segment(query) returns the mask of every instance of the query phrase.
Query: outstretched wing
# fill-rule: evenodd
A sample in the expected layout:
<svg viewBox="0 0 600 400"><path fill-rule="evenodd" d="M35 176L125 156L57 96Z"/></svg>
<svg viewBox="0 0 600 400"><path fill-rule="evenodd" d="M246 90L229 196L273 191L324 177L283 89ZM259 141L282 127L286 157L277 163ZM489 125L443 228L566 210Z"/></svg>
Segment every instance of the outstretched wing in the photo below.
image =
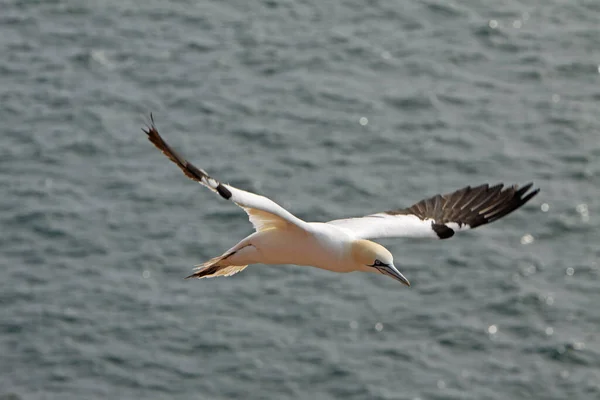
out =
<svg viewBox="0 0 600 400"><path fill-rule="evenodd" d="M452 237L456 231L472 229L482 225L490 223L503 217L522 206L538 193L539 189L531 190L532 182L520 188L516 185L504 188L503 183L491 187L487 184L472 188L468 186L448 194L438 195L422 200L408 208L393 210L374 214L363 217L335 220L328 223L339 227L358 238L409 237L427 237L445 239Z"/></svg>
<svg viewBox="0 0 600 400"><path fill-rule="evenodd" d="M251 222L256 230L260 231L268 228L290 224L306 230L308 224L295 216L268 198L227 185L222 183L208 175L206 171L198 168L189 162L168 145L163 139L156 128L152 114L151 115L151 124L145 129L141 129L148 135L148 139L182 170L185 175L205 186L225 199L232 201L245 210L249 216Z"/></svg>

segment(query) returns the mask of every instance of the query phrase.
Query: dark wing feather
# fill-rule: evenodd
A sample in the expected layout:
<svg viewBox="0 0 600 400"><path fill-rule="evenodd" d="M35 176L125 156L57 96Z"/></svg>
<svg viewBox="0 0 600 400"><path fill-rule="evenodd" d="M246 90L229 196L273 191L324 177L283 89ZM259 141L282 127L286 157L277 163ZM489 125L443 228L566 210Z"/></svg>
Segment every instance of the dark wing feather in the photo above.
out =
<svg viewBox="0 0 600 400"><path fill-rule="evenodd" d="M151 124L145 129L141 130L147 134L149 140L159 149L172 161L179 166L183 173L191 179L200 183L206 186L226 199L230 199L232 195L228 189L218 181L211 177L203 170L196 167L180 155L165 142L156 129L152 113L150 114Z"/></svg>
<svg viewBox="0 0 600 400"><path fill-rule="evenodd" d="M223 184L209 175L202 169L198 168L189 162L164 141L155 126L153 118L151 114L151 122L146 129L142 129L147 135L149 140L183 171L185 175L207 187L214 192L218 193L222 197L233 202L244 209L249 216L252 223L257 230L263 230L281 223L289 223L303 229L308 229L308 224L295 216L268 198L249 192L239 189L227 184Z"/></svg>
<svg viewBox="0 0 600 400"><path fill-rule="evenodd" d="M423 220L432 220L433 229L440 232L445 236L450 237L455 232L449 233L447 223L456 223L460 227L467 225L471 229L494 221L503 217L522 206L538 193L539 189L531 190L532 182L520 188L516 185L504 188L504 184L498 184L491 187L487 184L481 185L473 188L469 186L443 195L437 195L420 201L407 208L388 211L384 214L393 215L414 215Z"/></svg>

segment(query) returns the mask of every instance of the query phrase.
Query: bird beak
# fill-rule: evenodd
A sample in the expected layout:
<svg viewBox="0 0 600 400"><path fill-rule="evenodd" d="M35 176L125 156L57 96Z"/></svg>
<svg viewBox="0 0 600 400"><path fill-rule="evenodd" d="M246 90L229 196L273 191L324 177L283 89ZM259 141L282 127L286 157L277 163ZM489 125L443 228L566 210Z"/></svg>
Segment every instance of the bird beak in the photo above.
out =
<svg viewBox="0 0 600 400"><path fill-rule="evenodd" d="M380 272L393 278L394 279L399 281L409 287L411 286L410 283L407 278L403 276L394 265L390 264L391 265L380 266L382 267L377 267L377 268Z"/></svg>

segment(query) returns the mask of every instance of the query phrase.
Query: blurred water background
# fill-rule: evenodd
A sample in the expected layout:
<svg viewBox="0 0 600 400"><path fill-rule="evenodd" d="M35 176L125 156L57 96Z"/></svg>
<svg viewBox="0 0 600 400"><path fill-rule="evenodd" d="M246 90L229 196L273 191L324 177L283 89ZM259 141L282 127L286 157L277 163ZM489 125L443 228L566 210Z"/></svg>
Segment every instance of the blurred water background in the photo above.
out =
<svg viewBox="0 0 600 400"><path fill-rule="evenodd" d="M600 399L600 234L598 228L600 205L600 2L593 0L422 0L409 2L376 0L183 0L177 1L1 0L0 11L0 399L568 399ZM500 221L446 241L384 240L412 288L380 275L336 274L302 266L251 267L234 277L184 282L193 265L219 254L253 231L244 212L190 181L148 142L140 129L152 111L163 136L193 162L224 181L269 196L303 219L322 221L407 206L427 196L485 182L526 183L533 180L542 192L522 209Z"/></svg>

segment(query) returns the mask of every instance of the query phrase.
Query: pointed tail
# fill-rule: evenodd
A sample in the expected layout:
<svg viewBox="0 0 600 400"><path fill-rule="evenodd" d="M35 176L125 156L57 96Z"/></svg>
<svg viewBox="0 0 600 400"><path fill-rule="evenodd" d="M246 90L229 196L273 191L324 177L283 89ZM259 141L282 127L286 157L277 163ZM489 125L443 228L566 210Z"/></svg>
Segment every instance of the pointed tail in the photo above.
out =
<svg viewBox="0 0 600 400"><path fill-rule="evenodd" d="M185 279L195 278L199 279L204 278L210 278L220 276L230 276L235 274L241 271L247 267L247 265L240 266L232 265L226 265L220 266L219 263L223 261L227 258L236 253L232 252L212 259L200 265L196 266L194 273L186 277Z"/></svg>

